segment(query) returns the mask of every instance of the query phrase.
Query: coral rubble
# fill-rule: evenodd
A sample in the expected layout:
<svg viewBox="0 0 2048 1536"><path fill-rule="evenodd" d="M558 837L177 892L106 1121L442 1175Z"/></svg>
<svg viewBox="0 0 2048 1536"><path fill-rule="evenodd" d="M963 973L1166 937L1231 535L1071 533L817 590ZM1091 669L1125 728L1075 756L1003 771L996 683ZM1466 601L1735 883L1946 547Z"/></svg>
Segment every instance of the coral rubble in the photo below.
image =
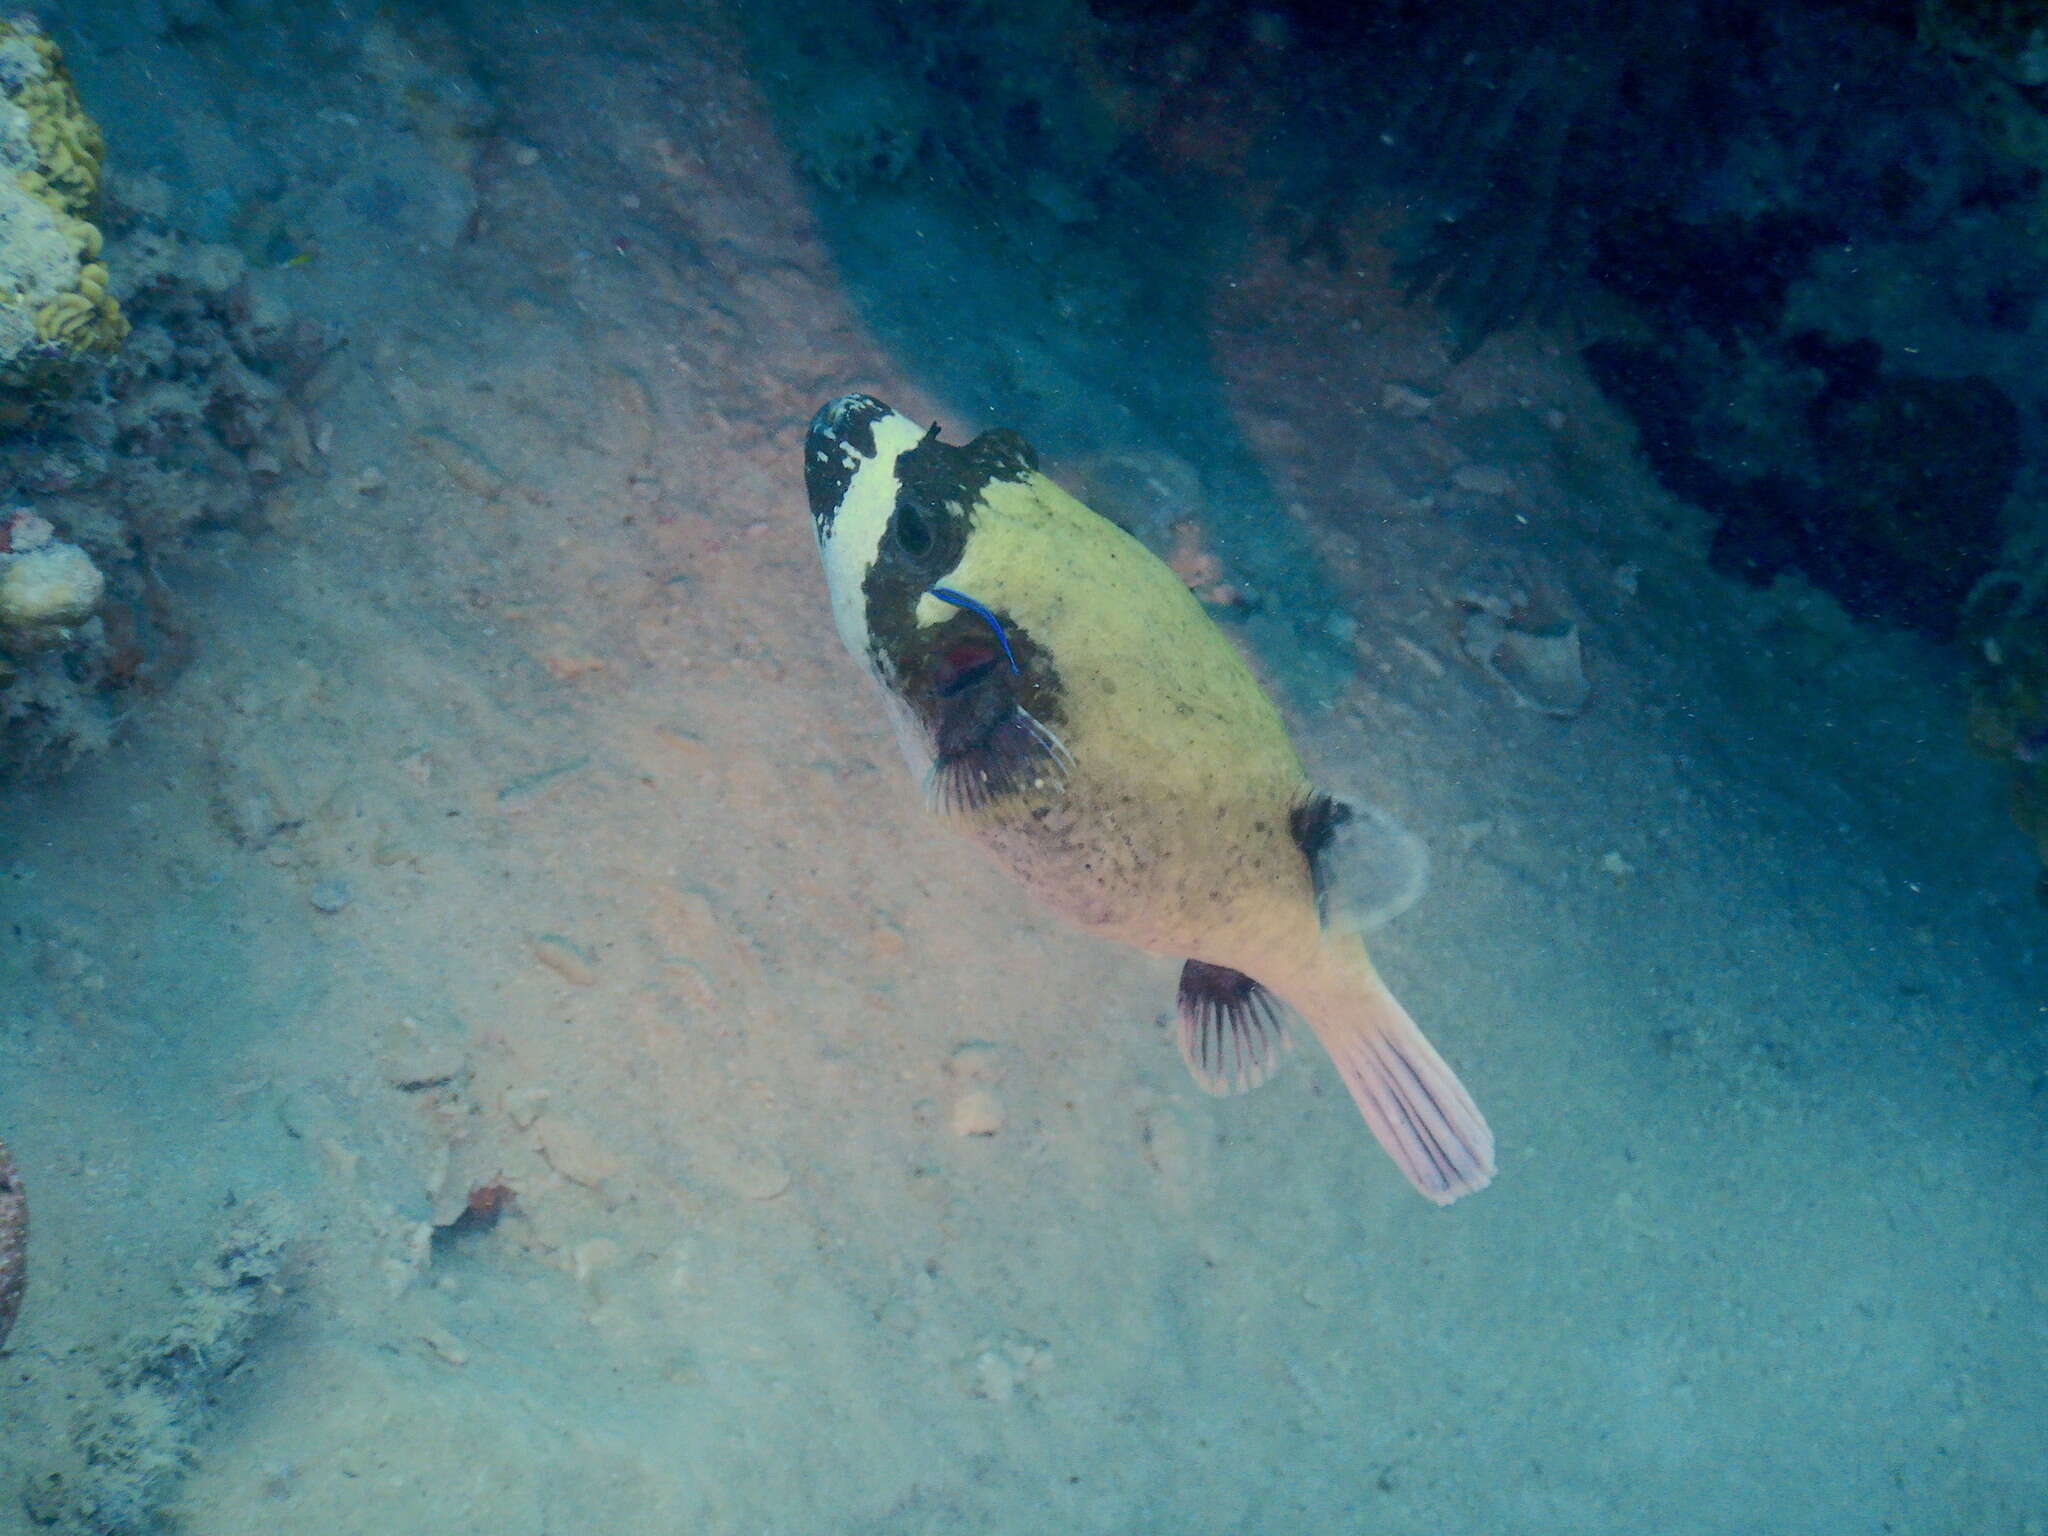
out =
<svg viewBox="0 0 2048 1536"><path fill-rule="evenodd" d="M225 1378L246 1366L263 1326L284 1302L294 1219L281 1204L258 1202L242 1208L187 1286L167 1327L128 1342L103 1366L96 1389L85 1392L66 1448L30 1478L22 1503L36 1522L94 1536L126 1536L161 1529L160 1515L173 1487L194 1459L197 1437L214 1395Z"/></svg>
<svg viewBox="0 0 2048 1536"><path fill-rule="evenodd" d="M13 1159L5 1143L0 1141L0 1345L4 1345L18 1313L25 1285L28 1220L25 1193Z"/></svg>

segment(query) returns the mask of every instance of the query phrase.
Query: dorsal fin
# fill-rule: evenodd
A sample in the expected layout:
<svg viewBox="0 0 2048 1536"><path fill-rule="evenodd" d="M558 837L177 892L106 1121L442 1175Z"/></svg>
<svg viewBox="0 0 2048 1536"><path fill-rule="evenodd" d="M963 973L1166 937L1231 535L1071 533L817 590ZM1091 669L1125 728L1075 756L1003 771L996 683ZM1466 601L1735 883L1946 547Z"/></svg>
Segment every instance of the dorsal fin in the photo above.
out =
<svg viewBox="0 0 2048 1536"><path fill-rule="evenodd" d="M1391 814L1367 801L1315 792L1290 812L1289 829L1308 866L1318 916L1325 926L1371 933L1412 906L1427 884L1429 861L1426 847Z"/></svg>
<svg viewBox="0 0 2048 1536"><path fill-rule="evenodd" d="M1328 878L1328 852L1339 828L1351 819L1353 812L1349 805L1323 792L1316 791L1289 812L1289 830L1308 865L1318 916L1327 919Z"/></svg>

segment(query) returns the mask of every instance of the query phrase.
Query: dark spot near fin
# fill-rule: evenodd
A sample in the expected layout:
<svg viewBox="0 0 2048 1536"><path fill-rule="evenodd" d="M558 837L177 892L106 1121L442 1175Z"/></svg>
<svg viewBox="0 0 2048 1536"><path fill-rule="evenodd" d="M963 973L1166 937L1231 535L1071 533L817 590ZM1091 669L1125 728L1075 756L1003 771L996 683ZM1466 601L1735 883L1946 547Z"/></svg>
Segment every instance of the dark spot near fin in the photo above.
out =
<svg viewBox="0 0 2048 1536"><path fill-rule="evenodd" d="M1010 429L998 428L984 432L966 447L971 460L992 480L1021 481L1037 468L1036 452L1021 435Z"/></svg>
<svg viewBox="0 0 2048 1536"><path fill-rule="evenodd" d="M918 445L902 454L895 465L900 494L911 495L934 507L949 507L964 515L992 482L1019 482L1027 479L1036 467L1036 455L1024 439L1008 429L990 430L966 445L947 444L938 438L935 427ZM937 566L936 570L950 569L950 564Z"/></svg>
<svg viewBox="0 0 2048 1536"><path fill-rule="evenodd" d="M990 648L975 654L963 646L949 655L947 667L936 680L935 758L927 791L934 808L953 815L981 810L998 798L1040 786L1063 786L1071 760L1059 737L1018 703L1013 675L1002 667L1002 658Z"/></svg>
<svg viewBox="0 0 2048 1536"><path fill-rule="evenodd" d="M1282 1004L1255 980L1234 969L1191 959L1185 963L1179 983L1177 1040L1182 1057L1200 1088L1217 1095L1248 1091L1270 1078L1288 1044Z"/></svg>
<svg viewBox="0 0 2048 1536"><path fill-rule="evenodd" d="M1321 792L1313 792L1307 800L1296 806L1289 813L1290 833L1308 864L1318 916L1327 917L1328 872L1325 857L1339 829L1352 819L1353 811L1349 805Z"/></svg>
<svg viewBox="0 0 2048 1536"><path fill-rule="evenodd" d="M933 690L939 699L952 699L963 694L987 681L999 664L993 655L984 655L957 664L953 669L939 671L935 676Z"/></svg>

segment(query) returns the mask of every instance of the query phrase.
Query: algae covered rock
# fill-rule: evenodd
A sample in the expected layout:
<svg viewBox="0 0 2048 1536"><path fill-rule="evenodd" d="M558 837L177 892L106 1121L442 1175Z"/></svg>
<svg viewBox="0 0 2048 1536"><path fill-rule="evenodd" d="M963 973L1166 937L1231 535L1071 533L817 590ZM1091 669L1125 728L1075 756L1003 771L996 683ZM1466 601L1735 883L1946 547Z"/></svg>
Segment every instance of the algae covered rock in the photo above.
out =
<svg viewBox="0 0 2048 1536"><path fill-rule="evenodd" d="M23 644L85 621L97 608L105 587L104 577L83 549L55 538L47 523L24 510L0 518L0 650L23 648Z"/></svg>
<svg viewBox="0 0 2048 1536"><path fill-rule="evenodd" d="M30 18L0 19L0 194L0 384L33 389L51 381L84 355L113 350L127 333L127 323L108 287L108 268L101 262L102 236L90 219L99 194L104 155L102 135L82 107L55 45Z"/></svg>
<svg viewBox="0 0 2048 1536"><path fill-rule="evenodd" d="M20 1492L22 1505L35 1523L97 1536L163 1531L176 1484L195 1463L200 1436L227 1378L251 1369L261 1351L264 1332L288 1301L291 1255L301 1224L286 1204L266 1195L239 1205L160 1324L93 1349L98 1367L69 1394L75 1408L64 1444L51 1446Z"/></svg>

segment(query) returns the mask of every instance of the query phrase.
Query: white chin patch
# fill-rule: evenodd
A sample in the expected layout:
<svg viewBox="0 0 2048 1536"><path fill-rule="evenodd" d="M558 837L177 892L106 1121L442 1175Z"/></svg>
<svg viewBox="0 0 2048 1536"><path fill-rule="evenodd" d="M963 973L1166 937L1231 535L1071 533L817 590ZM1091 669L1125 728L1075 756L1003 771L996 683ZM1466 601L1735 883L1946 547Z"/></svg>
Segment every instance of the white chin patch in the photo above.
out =
<svg viewBox="0 0 2048 1536"><path fill-rule="evenodd" d="M854 658L872 671L863 585L867 572L875 562L895 508L897 492L896 460L923 439L925 431L909 418L894 412L875 421L872 428L876 452L860 461L831 520L830 531L820 548L836 626L843 643Z"/></svg>

